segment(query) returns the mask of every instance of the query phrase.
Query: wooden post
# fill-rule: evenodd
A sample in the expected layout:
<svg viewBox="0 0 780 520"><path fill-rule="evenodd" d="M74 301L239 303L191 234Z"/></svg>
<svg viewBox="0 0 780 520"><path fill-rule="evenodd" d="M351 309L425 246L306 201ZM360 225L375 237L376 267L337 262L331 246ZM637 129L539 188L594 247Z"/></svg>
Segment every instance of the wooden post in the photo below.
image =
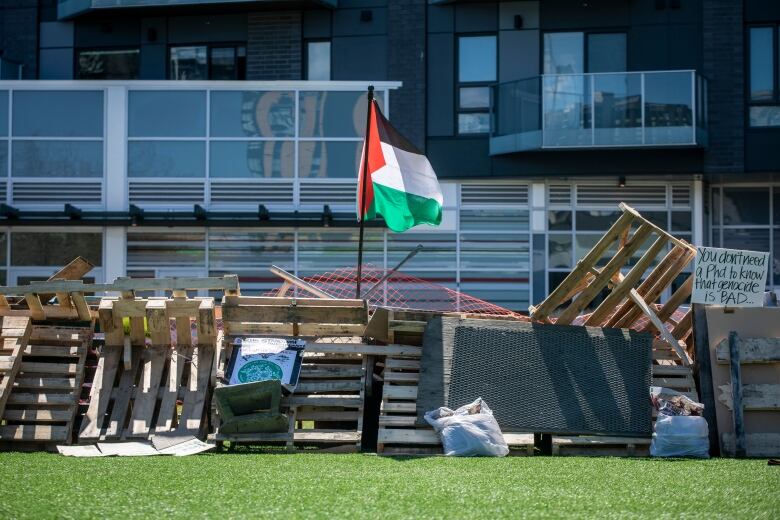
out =
<svg viewBox="0 0 780 520"><path fill-rule="evenodd" d="M729 346L731 377L732 396L734 424L735 454L736 458L746 458L746 442L744 426L744 416L742 398L741 369L740 365L739 344L739 340L737 332L731 331L729 335Z"/></svg>
<svg viewBox="0 0 780 520"><path fill-rule="evenodd" d="M695 357L695 362L693 368L694 374L699 390L699 397L704 406L703 415L708 424L710 447L710 455L715 456L720 456L720 445L715 411L716 407L712 378L712 371L706 313L704 304L692 304Z"/></svg>

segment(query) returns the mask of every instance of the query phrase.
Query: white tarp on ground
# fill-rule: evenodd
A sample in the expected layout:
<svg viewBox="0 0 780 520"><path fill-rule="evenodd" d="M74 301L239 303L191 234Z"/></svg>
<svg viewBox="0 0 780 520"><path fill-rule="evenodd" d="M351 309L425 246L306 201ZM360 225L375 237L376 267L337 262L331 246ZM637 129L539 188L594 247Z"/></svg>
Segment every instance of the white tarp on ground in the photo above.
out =
<svg viewBox="0 0 780 520"><path fill-rule="evenodd" d="M144 441L137 441L113 443L99 443L95 445L73 446L57 446L58 451L61 455L79 457L126 456L148 456L163 455L184 456L196 454L213 449L216 446L212 443L206 443L192 436L181 436L175 437L155 436L152 442Z"/></svg>

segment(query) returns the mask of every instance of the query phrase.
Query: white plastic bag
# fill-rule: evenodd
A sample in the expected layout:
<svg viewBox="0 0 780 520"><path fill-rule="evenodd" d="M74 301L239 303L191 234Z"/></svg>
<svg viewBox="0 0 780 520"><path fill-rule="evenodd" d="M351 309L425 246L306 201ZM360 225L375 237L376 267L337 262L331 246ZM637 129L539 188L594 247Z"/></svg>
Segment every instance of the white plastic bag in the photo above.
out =
<svg viewBox="0 0 780 520"><path fill-rule="evenodd" d="M654 457L690 457L709 458L709 447L708 426L704 417L694 416L671 416L660 414L657 418L649 453Z"/></svg>
<svg viewBox="0 0 780 520"><path fill-rule="evenodd" d="M424 417L440 436L446 456L494 456L503 457L509 453L509 449L500 430L499 426L490 409L480 397L472 403L453 410L443 407L427 412Z"/></svg>

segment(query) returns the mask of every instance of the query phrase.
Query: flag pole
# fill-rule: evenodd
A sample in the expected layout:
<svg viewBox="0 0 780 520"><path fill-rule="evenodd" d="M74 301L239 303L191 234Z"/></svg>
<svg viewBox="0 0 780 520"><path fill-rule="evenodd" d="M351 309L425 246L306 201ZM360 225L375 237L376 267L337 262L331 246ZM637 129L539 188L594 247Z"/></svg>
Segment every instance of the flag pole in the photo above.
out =
<svg viewBox="0 0 780 520"><path fill-rule="evenodd" d="M367 113L366 128L364 140L365 144L364 147L363 168L360 187L361 193L359 213L359 238L357 268L356 285L356 299L361 299L361 282L362 274L363 252L364 231L366 196L367 177L368 173L369 143L370 141L369 137L372 107L374 96L374 86L369 84L367 95Z"/></svg>

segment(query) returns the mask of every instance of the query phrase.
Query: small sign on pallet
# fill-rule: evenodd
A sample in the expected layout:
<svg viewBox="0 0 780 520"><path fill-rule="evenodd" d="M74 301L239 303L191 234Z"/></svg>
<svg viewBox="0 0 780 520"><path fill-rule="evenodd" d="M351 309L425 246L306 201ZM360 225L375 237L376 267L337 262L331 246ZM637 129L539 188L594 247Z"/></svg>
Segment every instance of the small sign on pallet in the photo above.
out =
<svg viewBox="0 0 780 520"><path fill-rule="evenodd" d="M294 339L249 337L237 339L229 368L229 381L230 385L278 379L285 390L293 392L297 384L304 350L306 345L305 341Z"/></svg>
<svg viewBox="0 0 780 520"><path fill-rule="evenodd" d="M692 303L696 303L734 307L763 307L769 260L769 253L708 247L697 247L694 275L694 285L691 298Z"/></svg>

